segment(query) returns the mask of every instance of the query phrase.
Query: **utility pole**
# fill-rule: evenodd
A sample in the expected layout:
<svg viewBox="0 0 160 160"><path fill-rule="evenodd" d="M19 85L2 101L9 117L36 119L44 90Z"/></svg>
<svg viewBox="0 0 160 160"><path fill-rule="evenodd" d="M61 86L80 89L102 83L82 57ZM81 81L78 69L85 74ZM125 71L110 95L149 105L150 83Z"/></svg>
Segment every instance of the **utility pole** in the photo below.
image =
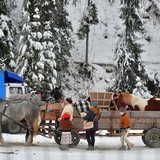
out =
<svg viewBox="0 0 160 160"><path fill-rule="evenodd" d="M86 37L86 56L85 61L87 67L88 65L88 54L89 40L89 31L90 33L89 26L89 18L88 16L87 21L88 23ZM90 5L90 0L88 0L88 8Z"/></svg>

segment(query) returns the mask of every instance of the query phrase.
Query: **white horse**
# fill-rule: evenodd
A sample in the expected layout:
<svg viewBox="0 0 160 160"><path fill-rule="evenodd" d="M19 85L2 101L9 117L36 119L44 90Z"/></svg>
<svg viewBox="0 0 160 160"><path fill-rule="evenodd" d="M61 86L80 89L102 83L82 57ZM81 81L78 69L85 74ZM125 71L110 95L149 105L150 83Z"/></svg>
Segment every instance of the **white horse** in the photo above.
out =
<svg viewBox="0 0 160 160"><path fill-rule="evenodd" d="M10 100L4 101L0 101L0 144L3 144L4 140L2 136L2 123L4 123L8 120L13 120L13 122L19 122L27 124L27 132L25 138L26 143L27 145L31 145L33 141L33 136L37 134L38 133L40 116L39 98L40 97L36 96L33 98L33 102L32 100L25 99L15 98L14 100L13 96ZM15 96L16 98L16 95Z"/></svg>
<svg viewBox="0 0 160 160"><path fill-rule="evenodd" d="M121 106L119 105L123 103L132 107L133 107L133 110L137 110L136 106L137 108L138 106L139 110L144 111L146 106L147 106L148 102L149 99L143 99L142 97L131 94L127 92L122 92L118 93L115 94L117 94L117 98L116 102L117 106Z"/></svg>

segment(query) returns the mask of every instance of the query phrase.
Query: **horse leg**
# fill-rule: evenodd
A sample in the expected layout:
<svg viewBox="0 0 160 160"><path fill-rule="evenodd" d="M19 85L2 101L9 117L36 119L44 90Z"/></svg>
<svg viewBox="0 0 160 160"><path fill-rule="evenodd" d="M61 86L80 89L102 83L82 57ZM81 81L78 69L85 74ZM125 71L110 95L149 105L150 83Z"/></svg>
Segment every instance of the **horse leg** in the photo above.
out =
<svg viewBox="0 0 160 160"><path fill-rule="evenodd" d="M28 145L32 145L33 141L33 129L34 128L30 127L29 126L28 133L26 133L26 144Z"/></svg>
<svg viewBox="0 0 160 160"><path fill-rule="evenodd" d="M25 136L25 141L27 144L27 142L29 135L29 131L28 128Z"/></svg>
<svg viewBox="0 0 160 160"><path fill-rule="evenodd" d="M25 138L25 141L27 145L31 145L33 141L33 130L32 123L28 121L27 120L27 125L28 127Z"/></svg>
<svg viewBox="0 0 160 160"><path fill-rule="evenodd" d="M138 105L135 105L134 108L135 111L140 111L140 109Z"/></svg>
<svg viewBox="0 0 160 160"><path fill-rule="evenodd" d="M4 142L4 140L2 134L2 128L0 124L0 144L1 146Z"/></svg>
<svg viewBox="0 0 160 160"><path fill-rule="evenodd" d="M1 146L4 142L4 140L2 134L2 114L0 114L0 144Z"/></svg>
<svg viewBox="0 0 160 160"><path fill-rule="evenodd" d="M33 142L33 137L36 133L37 134L39 127L40 121L39 123L40 119L40 114L38 114L36 118L35 117L34 121L27 121L28 129L27 133L26 134L26 143L27 145L31 145Z"/></svg>

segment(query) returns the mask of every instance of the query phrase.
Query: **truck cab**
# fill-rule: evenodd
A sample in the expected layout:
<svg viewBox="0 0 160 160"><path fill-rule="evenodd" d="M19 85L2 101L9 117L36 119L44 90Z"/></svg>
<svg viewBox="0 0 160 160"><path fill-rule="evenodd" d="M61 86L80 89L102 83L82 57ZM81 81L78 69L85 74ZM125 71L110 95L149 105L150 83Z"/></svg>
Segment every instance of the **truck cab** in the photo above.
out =
<svg viewBox="0 0 160 160"><path fill-rule="evenodd" d="M11 96L9 95L16 94L23 94L28 93L28 88L26 83L18 84L20 83L6 83L5 86L6 94L5 99L7 99Z"/></svg>
<svg viewBox="0 0 160 160"><path fill-rule="evenodd" d="M6 70L1 70L0 73L0 101L6 100L13 94L23 94L28 93L28 88L26 82L25 84L23 78L16 74L10 71ZM5 124L2 125L3 130L4 132L8 132L14 134L19 133L22 129L22 127L16 124L12 121L8 119Z"/></svg>
<svg viewBox="0 0 160 160"><path fill-rule="evenodd" d="M5 70L5 71L3 70L1 71L0 72L0 100L7 100L10 95L13 94L24 94L28 92L27 85L26 83L25 85L23 78L18 75L10 71Z"/></svg>

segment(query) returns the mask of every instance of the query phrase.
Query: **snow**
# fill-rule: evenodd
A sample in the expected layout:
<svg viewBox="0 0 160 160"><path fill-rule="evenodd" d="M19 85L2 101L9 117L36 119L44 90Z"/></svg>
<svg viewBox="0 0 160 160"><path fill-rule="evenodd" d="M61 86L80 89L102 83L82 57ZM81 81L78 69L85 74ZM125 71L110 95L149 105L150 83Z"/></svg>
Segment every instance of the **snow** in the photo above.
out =
<svg viewBox="0 0 160 160"><path fill-rule="evenodd" d="M25 135L23 134L12 135L4 133L6 134L3 134L5 142L4 146L1 147L0 154L0 160L27 160L31 159L38 160L45 160L43 159L52 160L54 159L59 160L87 160L85 159L91 160L93 159L102 160L160 160L160 148L149 148L142 142L141 137L128 137L135 145L135 147L129 151L118 151L118 147L120 146L120 141L119 137L96 137L96 151L86 151L87 144L86 140L82 139L79 144L76 148L72 148L68 151L60 151L57 145L53 139L48 139L39 135L35 137L34 142L37 146L25 146L24 141ZM120 1L118 0L109 1L103 0L92 0L97 4L98 12L99 24L90 27L89 48L89 63L93 64L95 71L94 76L95 76L94 80L96 85L92 87L90 91L100 91L106 90L106 87L110 87L114 81L110 73L106 74L104 68L94 63L109 64L114 64L114 53L115 47L119 38L117 35L122 33L123 29L122 24L119 17ZM159 35L160 31L159 22L153 17L150 19L143 19L144 26L146 31L146 35L142 38L150 37L152 41L150 42L145 40L141 41L144 45L143 47L145 52L141 54L146 70L152 81L156 72L157 73L157 77L160 81L160 68L159 70L160 62L159 54L160 48L160 37ZM78 5L74 7L72 5L68 5L69 17L73 24L73 40L75 40L75 45L72 51L71 50L72 56L77 61L84 62L85 56L85 40L82 41L78 40L75 34L78 30L80 19L83 15L84 9L87 4L87 2L83 0L78 0ZM18 6L13 12L11 16L15 23L14 24L18 27L22 17L22 8L23 0L16 0ZM150 1L143 0L143 5L140 10L139 17L147 16L148 13L143 12L151 5ZM152 0L158 10L158 14L160 11L160 0ZM84 82L80 83L82 89L83 87L86 93L88 92L86 88L87 84ZM43 47L37 43L31 42L37 49L41 49ZM50 32L45 32L44 34L46 38L50 37ZM29 26L23 26L25 30L30 30ZM0 38L4 34L0 28ZM78 94L83 91L78 88ZM53 84L55 84L55 80L56 79L52 78ZM53 44L49 43L48 45L52 48ZM35 36L41 37L41 33ZM72 97L76 97L73 92L73 96L69 95ZM22 54L26 49L22 48L23 50ZM36 21L33 25L37 25ZM67 96L71 93L68 93ZM5 22L3 25L5 26ZM52 63L56 63L55 61Z"/></svg>
<svg viewBox="0 0 160 160"><path fill-rule="evenodd" d="M70 148L69 151L60 151L57 144L55 143L54 139L50 139L43 137L39 135L34 138L34 146L25 146L24 141L24 139L25 135L23 134L14 135L8 134L4 133L6 134L3 134L5 142L5 143L3 147L1 147L0 155L0 159L3 160L27 160L31 159L38 160L45 160L43 159L52 160L54 159L59 160L93 160L91 159L98 160L148 160L146 159L153 160L159 160L160 156L159 153L160 149L158 148L150 148L144 145L144 144L141 139L141 137L129 137L129 139L136 145L130 150L122 151L118 151L118 147L120 146L120 138L118 137L104 137L106 136L100 137L96 136L96 149L93 151L86 151L87 144L86 140L82 139L81 138L80 142L76 148Z"/></svg>
<svg viewBox="0 0 160 160"><path fill-rule="evenodd" d="M1 28L0 30L0 38L4 36L4 34Z"/></svg>
<svg viewBox="0 0 160 160"><path fill-rule="evenodd" d="M112 63L113 61L114 54L113 54L118 37L114 36L117 29L116 26L119 26L119 14L116 9L117 7L119 10L119 3L116 3L112 4L116 7L110 7L109 2L105 2L103 6L101 2L97 0L94 0L95 4L96 3L98 10L99 25L93 25L90 27L89 42L89 63ZM82 16L84 11L87 4L85 1L79 1L78 5L74 9L73 6L68 6L69 16L72 22L74 22L73 25L74 33L76 33L80 24L80 19ZM76 42L75 45L76 51L74 52L73 50L73 56L76 56L78 60L79 60L84 62L85 54L85 40L79 42L76 38ZM104 37L106 36L103 36L107 34L108 31L108 37L106 38ZM112 15L112 16L109 15L113 14Z"/></svg>
<svg viewBox="0 0 160 160"><path fill-rule="evenodd" d="M117 44L119 40L119 36L124 30L123 22L120 18L120 8L121 8L119 0L92 0L92 2L96 4L98 12L98 16L99 24L90 26L89 41L89 54L88 58L89 62L96 70L93 75L93 79L94 85L90 83L85 82L79 83L80 85L79 87L77 83L74 83L74 77L67 77L68 79L72 79L71 86L77 86L77 90L84 95L87 95L91 91L100 91L109 90L115 82L116 73L112 73L116 70L112 68L112 72L106 72L106 68L109 68L104 65L112 65L114 68L116 63L115 58L115 51ZM155 74L158 73L158 79L160 82L160 69L159 71L160 61L159 55L160 47L160 37L159 33L160 33L159 21L158 17L155 17L154 10L158 15L160 6L160 0L154 0L150 1L142 0L140 8L137 12L143 23L144 29L144 33L136 35L140 38L138 42L143 44L143 48L146 52L141 53L142 61L145 66L146 71L150 78L153 79ZM87 4L87 1L81 0L77 0L77 6L73 5L73 0L70 0L67 9L69 13L69 18L72 23L73 30L72 37L73 35L74 46L71 52L73 62L85 62L86 40L78 40L76 34L79 28L83 14L87 12L86 8ZM16 26L20 24L22 16L22 8L23 0L16 0L18 6L14 11L13 9L11 17L14 21ZM43 49L47 46L51 48L54 48L52 43L40 45L38 42L31 41L31 43L35 49L39 50ZM63 92L67 96L74 97L78 94L78 96L74 99L79 99L79 95L75 90L68 90ZM50 33L47 31L43 33L46 39L50 37ZM24 26L24 30L29 30L28 26ZM151 6L151 10L147 12L146 10ZM72 63L71 69L76 68ZM43 35L39 34L34 36L40 37ZM22 54L26 50L22 47ZM37 21L32 24L37 26ZM103 66L98 65L103 63ZM150 18L143 18L148 16ZM36 10L37 14L38 12L37 8ZM0 37L2 36L0 31ZM151 41L147 41L148 38ZM23 67L22 70L26 70ZM57 32L59 31L57 28ZM55 85L55 79L54 82Z"/></svg>
<svg viewBox="0 0 160 160"><path fill-rule="evenodd" d="M93 79L94 85L89 84L89 83L82 87L82 85L77 87L80 91L78 92L84 93L92 91L109 91L113 84L114 84L116 75L113 72L107 73L105 69L109 67L100 66L99 64L112 65L114 68L116 64L115 57L115 50L117 43L119 40L119 35L124 31L124 27L120 18L120 1L118 0L111 1L97 0L93 0L97 7L98 11L99 24L90 26L88 56L89 63L97 70L93 74ZM152 13L152 11L146 13L146 9L150 6L154 7L153 2L156 6L156 8L159 8L160 2L157 0L151 2L147 2L143 0L139 10L136 11L142 21L144 26L145 34L137 34L138 39L139 38L138 42L142 44L144 51L141 55L142 61L146 70L146 72L151 79L151 81L156 73L160 75L160 71L159 69L160 63L159 53L160 47L159 45L160 41L160 35L159 37L160 30L159 25L159 20ZM71 2L68 7L69 17L72 23L73 27L73 38L75 42L74 47L71 52L74 61L78 63L85 62L85 58L86 42L85 40L78 40L75 34L79 30L80 21L85 11L85 7L87 6L87 1L78 0L77 6L73 6ZM77 93L68 93L63 92L67 95L69 95L74 98ZM151 39L151 41L146 41L147 37ZM148 14L150 18L144 18ZM157 77L160 82L160 76ZM77 86L77 83L72 85ZM146 97L150 95L144 96Z"/></svg>

